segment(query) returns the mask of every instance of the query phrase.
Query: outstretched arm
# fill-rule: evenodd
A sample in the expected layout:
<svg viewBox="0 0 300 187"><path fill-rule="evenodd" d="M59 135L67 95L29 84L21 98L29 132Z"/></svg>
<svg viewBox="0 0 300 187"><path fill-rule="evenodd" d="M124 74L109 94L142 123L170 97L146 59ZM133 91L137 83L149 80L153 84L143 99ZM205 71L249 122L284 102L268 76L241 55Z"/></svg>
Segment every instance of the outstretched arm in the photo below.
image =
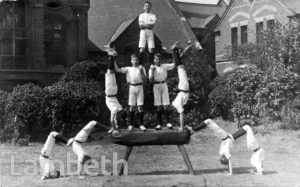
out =
<svg viewBox="0 0 300 187"><path fill-rule="evenodd" d="M122 69L118 67L117 63L116 62L115 60L114 63L115 71L119 73L122 73Z"/></svg>

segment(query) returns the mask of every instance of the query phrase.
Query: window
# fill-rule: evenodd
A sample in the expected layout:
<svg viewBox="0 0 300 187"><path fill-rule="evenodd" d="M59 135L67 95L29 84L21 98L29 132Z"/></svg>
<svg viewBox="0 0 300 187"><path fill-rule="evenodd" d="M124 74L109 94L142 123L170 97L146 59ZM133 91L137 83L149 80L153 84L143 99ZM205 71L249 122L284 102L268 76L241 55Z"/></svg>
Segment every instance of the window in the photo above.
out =
<svg viewBox="0 0 300 187"><path fill-rule="evenodd" d="M63 28L63 24L60 20L56 18L52 19L53 18L49 18L45 19L45 37L44 41L45 47L45 53L46 63L51 66L59 65L63 65L64 63L64 48L65 44L64 43Z"/></svg>
<svg viewBox="0 0 300 187"><path fill-rule="evenodd" d="M51 8L56 9L61 7L61 3L60 0L48 0L47 5L47 7Z"/></svg>
<svg viewBox="0 0 300 187"><path fill-rule="evenodd" d="M257 23L256 24L256 43L258 44L262 41L263 37L262 39L263 35L263 22L259 22Z"/></svg>
<svg viewBox="0 0 300 187"><path fill-rule="evenodd" d="M26 27L26 9L25 5L22 1L18 1L14 2L10 1L5 3L0 4L0 69L27 69L27 62L26 58L27 52L26 53L27 48Z"/></svg>
<svg viewBox="0 0 300 187"><path fill-rule="evenodd" d="M243 25L245 26L241 26L241 44L244 44L248 42L247 27L247 25Z"/></svg>
<svg viewBox="0 0 300 187"><path fill-rule="evenodd" d="M274 29L275 24L274 20L267 20L267 28L269 31L273 31Z"/></svg>
<svg viewBox="0 0 300 187"><path fill-rule="evenodd" d="M238 43L238 29L237 27L233 27L232 29L231 27L231 40L232 50L232 54L234 55L236 51Z"/></svg>

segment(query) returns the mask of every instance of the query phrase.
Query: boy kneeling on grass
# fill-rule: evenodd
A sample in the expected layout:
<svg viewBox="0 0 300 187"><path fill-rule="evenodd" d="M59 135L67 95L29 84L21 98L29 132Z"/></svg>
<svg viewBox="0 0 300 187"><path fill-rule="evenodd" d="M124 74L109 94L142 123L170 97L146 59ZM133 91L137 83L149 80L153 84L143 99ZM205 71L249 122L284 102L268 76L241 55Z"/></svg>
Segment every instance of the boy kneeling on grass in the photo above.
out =
<svg viewBox="0 0 300 187"><path fill-rule="evenodd" d="M255 168L254 173L258 175L262 175L263 173L263 165L262 165L264 158L264 152L263 148L259 145L257 140L256 139L250 126L246 125L245 125L232 135L221 128L212 120L208 119L206 120L200 124L193 127L187 126L185 127L193 134L198 131L207 127L213 131L214 135L222 140L219 153L221 157L220 158L220 162L225 165L228 165L228 175L232 175L232 163L231 159L230 148L232 148L232 142L236 140L240 137L246 134L247 143L247 147L251 150L252 150L252 154L250 162Z"/></svg>

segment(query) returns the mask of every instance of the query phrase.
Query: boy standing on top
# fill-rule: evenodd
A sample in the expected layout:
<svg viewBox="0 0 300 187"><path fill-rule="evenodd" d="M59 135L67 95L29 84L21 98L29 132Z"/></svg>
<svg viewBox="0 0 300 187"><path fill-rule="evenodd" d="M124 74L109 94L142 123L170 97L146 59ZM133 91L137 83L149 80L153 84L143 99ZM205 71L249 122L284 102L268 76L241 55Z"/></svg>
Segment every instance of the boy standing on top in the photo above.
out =
<svg viewBox="0 0 300 187"><path fill-rule="evenodd" d="M161 129L163 125L162 114L164 113L166 118L167 124L166 126L171 129L173 126L170 122L168 109L170 104L169 97L168 87L166 82L167 76L167 71L171 70L175 67L175 63L174 62L169 64L161 64L160 60L162 56L158 53L154 55L154 65L151 65L149 71L149 79L151 83L153 83L154 102L154 106L156 106L157 110L157 117L159 124L155 127L157 130Z"/></svg>
<svg viewBox="0 0 300 187"><path fill-rule="evenodd" d="M131 61L132 65L131 67L127 67L119 68L116 62L115 63L115 68L116 72L126 74L127 83L129 84L129 90L128 103L130 112L128 118L129 127L128 125L128 131L130 131L133 129L134 117L134 110L137 106L138 112L139 124L139 128L144 131L146 130L143 119L144 117L143 109L144 101L144 94L143 85L147 78L146 76L146 72L145 68L141 65L139 63L139 58L135 54L131 55Z"/></svg>
<svg viewBox="0 0 300 187"><path fill-rule="evenodd" d="M154 37L153 30L156 20L156 15L152 13L151 14L151 10L152 6L150 2L146 1L143 8L144 9L144 13L141 13L139 16L139 25L141 30L140 31L139 41L140 55L140 59L144 59L143 58L145 52L146 42L148 47L150 55L149 58L150 63L153 63L154 47L155 49Z"/></svg>

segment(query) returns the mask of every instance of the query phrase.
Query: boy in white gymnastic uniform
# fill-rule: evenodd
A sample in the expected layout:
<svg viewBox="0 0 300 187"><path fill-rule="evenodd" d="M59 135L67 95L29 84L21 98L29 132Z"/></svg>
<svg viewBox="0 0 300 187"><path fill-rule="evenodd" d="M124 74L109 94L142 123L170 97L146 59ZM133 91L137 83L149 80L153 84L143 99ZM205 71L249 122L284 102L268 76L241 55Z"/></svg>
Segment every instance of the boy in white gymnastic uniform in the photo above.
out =
<svg viewBox="0 0 300 187"><path fill-rule="evenodd" d="M42 176L41 180L43 180L57 178L60 176L60 172L56 170L55 169L54 163L50 160L50 155L54 146L55 142L60 142L66 144L68 143L68 139L67 139L59 134L59 133L54 131L49 134L45 143L41 151L41 154L39 160L42 172Z"/></svg>
<svg viewBox="0 0 300 187"><path fill-rule="evenodd" d="M137 106L138 111L139 123L139 127L142 131L146 131L146 126L145 128L143 119L144 115L143 111L144 99L144 94L143 85L147 78L146 76L146 72L145 68L141 65L139 63L139 58L134 54L132 55L131 56L131 60L132 66L130 67L125 67L119 68L116 62L114 63L116 72L126 74L127 83L129 84L129 90L128 103L130 112L129 113L128 122L129 126L128 127L128 131L130 131L133 129L134 115L134 110Z"/></svg>
<svg viewBox="0 0 300 187"><path fill-rule="evenodd" d="M259 144L253 133L253 132L250 126L246 125L245 125L241 128L235 133L233 135L234 140L236 140L240 137L246 134L247 147L252 151L251 159L250 162L255 168L255 174L262 175L264 170L263 167L264 154L264 150Z"/></svg>
<svg viewBox="0 0 300 187"><path fill-rule="evenodd" d="M150 2L146 1L143 8L144 9L144 13L141 13L139 16L139 25L141 30L140 31L139 42L140 54L140 58L142 61L145 52L146 42L148 47L150 55L149 58L150 63L153 63L153 58L155 46L154 40L154 36L153 29L155 25L156 21L156 15L152 13L151 14L151 10L152 6Z"/></svg>
<svg viewBox="0 0 300 187"><path fill-rule="evenodd" d="M253 152L251 158L251 164L256 168L255 173L256 174L262 175L263 174L263 170L262 163L264 159L264 151L258 143L254 135L250 126L246 125L241 128L235 133L232 135L228 133L218 126L215 122L210 119L207 119L199 125L197 125L193 127L186 126L188 130L190 130L192 134L204 128L208 127L215 132L216 136L222 139L220 150L221 159L220 160L222 164L228 164L229 169L229 173L231 176L232 172L232 164L231 160L230 149L232 146L232 141L234 141L245 134L246 134L247 144L248 148L252 150Z"/></svg>
<svg viewBox="0 0 300 187"><path fill-rule="evenodd" d="M154 105L157 109L157 115L158 123L156 127L154 128L158 130L162 128L163 124L162 115L164 112L166 119L167 127L172 129L173 125L170 122L168 109L170 104L168 88L166 80L167 78L167 71L173 70L175 66L175 62L173 60L173 63L169 63L161 64L160 60L162 56L158 53L154 55L154 65L151 65L149 71L149 79L150 81L153 85L154 101Z"/></svg>
<svg viewBox="0 0 300 187"><path fill-rule="evenodd" d="M172 54L173 61L177 67L179 82L178 87L178 91L179 91L176 97L172 103L172 106L175 107L180 116L179 117L180 124L179 131L183 131L184 125L184 105L186 105L188 101L189 97L189 84L186 71L184 65L181 60L181 57L179 51L179 42L176 42L171 46Z"/></svg>
<svg viewBox="0 0 300 187"><path fill-rule="evenodd" d="M90 121L88 124L83 127L80 131L67 145L68 146L70 146L72 142L72 147L75 154L77 155L78 159L78 174L79 178L83 179L85 178L84 176L85 174L83 170L84 165L88 160L92 159L92 158L83 147L83 143L87 142L89 136L95 128L99 127L104 128L106 129L107 128L103 125L95 121Z"/></svg>
<svg viewBox="0 0 300 187"><path fill-rule="evenodd" d="M122 111L122 107L118 101L117 97L118 87L116 81L114 63L115 59L117 55L117 52L113 49L108 47L107 52L109 56L109 62L107 71L105 75L105 84L106 104L109 109L111 113L110 120L112 127L108 132L108 133L112 133L113 131L117 129L117 113L121 111Z"/></svg>

